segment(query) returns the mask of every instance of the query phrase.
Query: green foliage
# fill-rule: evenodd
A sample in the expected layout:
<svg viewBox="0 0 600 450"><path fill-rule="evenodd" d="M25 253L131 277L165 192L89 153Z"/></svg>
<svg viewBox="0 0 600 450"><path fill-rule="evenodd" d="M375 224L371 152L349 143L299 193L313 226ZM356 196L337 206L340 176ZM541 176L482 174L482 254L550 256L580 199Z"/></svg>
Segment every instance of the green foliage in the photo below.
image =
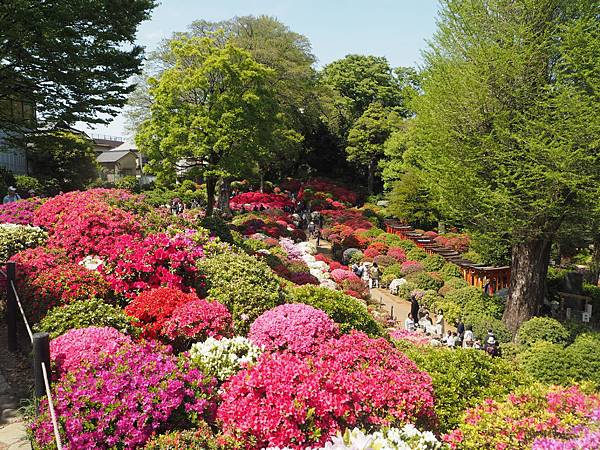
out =
<svg viewBox="0 0 600 450"><path fill-rule="evenodd" d="M510 265L511 259L511 252L510 243L502 233L498 234L488 233L470 233L469 251L478 254L477 262L494 266L501 266Z"/></svg>
<svg viewBox="0 0 600 450"><path fill-rule="evenodd" d="M156 435L149 440L144 447L144 450L181 450L185 449L208 450L238 450L243 448L243 444L228 436L220 435L215 435L208 424L203 422L195 425L193 430L184 430L170 431L163 434Z"/></svg>
<svg viewBox="0 0 600 450"><path fill-rule="evenodd" d="M437 272L441 270L446 264L446 260L440 255L435 254L433 255L428 255L422 262L423 266L426 271L433 272Z"/></svg>
<svg viewBox="0 0 600 450"><path fill-rule="evenodd" d="M486 352L460 348L454 349L410 346L405 352L418 366L422 370L426 371L432 378L436 399L435 410L440 421L440 431L446 432L458 425L465 409L476 405L487 398L500 399L518 387L531 382L518 371L513 364L499 358L492 358Z"/></svg>
<svg viewBox="0 0 600 450"><path fill-rule="evenodd" d="M48 236L46 232L40 228L27 225L5 224L0 224L0 261L6 261L15 254L28 248L33 248L45 244Z"/></svg>
<svg viewBox="0 0 600 450"><path fill-rule="evenodd" d="M71 329L90 327L112 327L124 333L135 336L139 328L135 327L131 324L133 319L129 316L120 308L107 304L100 300L94 299L89 299L75 302L67 305L52 308L48 313L36 326L37 331L48 332L52 340Z"/></svg>
<svg viewBox="0 0 600 450"><path fill-rule="evenodd" d="M481 289L473 286L463 288L459 289L447 294L445 298L449 301L452 301L462 307L464 307L471 303L476 304L482 304L486 301L486 297L483 293Z"/></svg>
<svg viewBox="0 0 600 450"><path fill-rule="evenodd" d="M424 250L416 246L411 249L409 249L406 253L407 260L418 261L423 261L427 258L427 254Z"/></svg>
<svg viewBox="0 0 600 450"><path fill-rule="evenodd" d="M425 183L414 169L410 169L401 174L398 180L391 183L392 188L388 195L389 204L388 211L395 217L413 224L427 228L434 226L437 222L440 216L436 209L432 194Z"/></svg>
<svg viewBox="0 0 600 450"><path fill-rule="evenodd" d="M200 225L210 231L211 235L218 237L221 241L226 242L233 244L234 240L233 234L226 221L219 217L212 216L208 217L205 217L200 220Z"/></svg>
<svg viewBox="0 0 600 450"><path fill-rule="evenodd" d="M448 323L453 324L457 323L457 320L462 317L463 311L461 307L455 303L444 298L439 298L434 304L434 310L443 310L445 319Z"/></svg>
<svg viewBox="0 0 600 450"><path fill-rule="evenodd" d="M427 290L419 302L421 307L426 307L430 310L436 310L443 309L436 306L437 305L441 305L443 302L443 298L434 290Z"/></svg>
<svg viewBox="0 0 600 450"><path fill-rule="evenodd" d="M450 263L445 263L439 271L440 276L445 280L443 281L449 281L454 278L462 279L462 274L459 268L456 264Z"/></svg>
<svg viewBox="0 0 600 450"><path fill-rule="evenodd" d="M383 268L383 274L386 275L393 275L397 278L401 278L402 269L402 265L398 263L395 263Z"/></svg>
<svg viewBox="0 0 600 450"><path fill-rule="evenodd" d="M128 190L132 192L138 192L140 188L140 184L138 179L134 176L126 176L119 179L115 182L115 188Z"/></svg>
<svg viewBox="0 0 600 450"><path fill-rule="evenodd" d="M43 184L36 178L30 176L24 175L15 175L15 186L18 192L22 194L26 194L31 190L35 191L36 194L40 194L43 189Z"/></svg>
<svg viewBox="0 0 600 450"><path fill-rule="evenodd" d="M373 337L382 336L384 333L382 327L372 318L365 305L355 298L338 291L316 286L308 285L299 287L288 290L288 302L293 303L302 303L307 304L322 310L328 314L331 319L338 323L342 333L348 333L351 329L362 331Z"/></svg>
<svg viewBox="0 0 600 450"><path fill-rule="evenodd" d="M92 141L83 135L67 131L55 131L30 137L33 145L28 153L32 166L32 171L42 183L49 186L49 190L76 190L85 188L90 182L96 178L98 171L98 167L96 163L96 154L93 148Z"/></svg>
<svg viewBox="0 0 600 450"><path fill-rule="evenodd" d="M404 277L409 281L413 283L419 289L426 290L430 290L437 291L443 286L444 282L440 278L432 276L432 275L424 271L412 273Z"/></svg>
<svg viewBox="0 0 600 450"><path fill-rule="evenodd" d="M281 288L277 279L267 264L245 254L223 253L212 257L199 260L197 265L200 274L205 276L207 296L220 302L227 306L232 315L236 330L240 333L246 332L254 320L264 312L276 306L282 302L283 296Z"/></svg>
<svg viewBox="0 0 600 450"><path fill-rule="evenodd" d="M173 180L177 172L177 164L184 158L206 176L208 197L207 215L212 215L216 177L237 177L247 175L254 167L255 162L272 158L274 148L287 142L298 142L301 138L286 126L273 91L274 71L256 62L248 52L228 43L222 46L215 38L183 37L170 42L169 58L173 61L173 65L161 73L158 79L150 79L150 94L153 100L149 118L140 125L136 140L140 148L149 158L147 168L162 180Z"/></svg>
<svg viewBox="0 0 600 450"><path fill-rule="evenodd" d="M353 264L355 263L360 264L362 261L364 256L362 251L358 250L356 251L351 253L349 258L348 260L348 264Z"/></svg>
<svg viewBox="0 0 600 450"><path fill-rule="evenodd" d="M415 243L413 241L409 240L401 239L396 235L391 235L389 236L393 236L398 239L396 241L393 245L401 248L406 252L408 252L417 248Z"/></svg>
<svg viewBox="0 0 600 450"><path fill-rule="evenodd" d="M537 342L544 341L565 346L571 337L569 331L556 319L545 317L535 317L523 323L518 331L516 340L520 344L527 346L531 346Z"/></svg>
<svg viewBox="0 0 600 450"><path fill-rule="evenodd" d="M84 1L66 0L56 3L50 3L26 0L15 2L0 2L0 28L3 34L1 50L3 75L0 79L0 100L14 99L24 101L28 110L24 111L23 117L0 114L0 129L5 130L23 129L23 125L38 130L49 124L85 122L90 123L106 123L124 107L127 94L133 89L128 80L138 70L143 58L141 46L134 45L138 25L150 17L150 13L156 4L153 0L134 0L123 3L104 0L90 0ZM37 127L32 127L34 107ZM7 111L3 104L0 111Z"/></svg>
<svg viewBox="0 0 600 450"><path fill-rule="evenodd" d="M0 192L2 192L3 197L7 191L9 186L13 186L17 183L15 177L9 170L2 166L0 166Z"/></svg>

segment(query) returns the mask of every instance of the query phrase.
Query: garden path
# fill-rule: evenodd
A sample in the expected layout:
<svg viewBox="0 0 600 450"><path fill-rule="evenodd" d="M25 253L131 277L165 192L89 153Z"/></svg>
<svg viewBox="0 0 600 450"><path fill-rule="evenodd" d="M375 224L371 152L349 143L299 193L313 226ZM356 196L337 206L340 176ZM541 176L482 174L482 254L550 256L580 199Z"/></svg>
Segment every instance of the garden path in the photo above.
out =
<svg viewBox="0 0 600 450"><path fill-rule="evenodd" d="M26 432L26 424L20 415L17 410L18 406L18 402L12 394L12 389L4 377L0 373L0 450L29 450L32 448L28 440Z"/></svg>

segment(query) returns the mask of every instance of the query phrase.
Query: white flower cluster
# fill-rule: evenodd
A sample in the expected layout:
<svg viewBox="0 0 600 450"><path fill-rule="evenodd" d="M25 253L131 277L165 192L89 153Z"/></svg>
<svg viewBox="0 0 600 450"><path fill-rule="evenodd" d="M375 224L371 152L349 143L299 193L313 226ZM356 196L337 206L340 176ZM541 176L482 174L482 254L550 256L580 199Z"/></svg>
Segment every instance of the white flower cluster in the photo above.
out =
<svg viewBox="0 0 600 450"><path fill-rule="evenodd" d="M314 255L317 254L317 248L312 242L302 242L295 244L290 239L284 238L280 238L280 245L288 254L289 258L300 258L306 263L310 270L310 274L317 278L322 286L337 290L337 284L331 280L329 272L329 266L325 262L316 260Z"/></svg>
<svg viewBox="0 0 600 450"><path fill-rule="evenodd" d="M45 231L38 227L16 224L2 223L0 226L0 261L4 261L20 251L42 245L46 242L48 236Z"/></svg>
<svg viewBox="0 0 600 450"><path fill-rule="evenodd" d="M445 450L449 447L440 441L429 431L421 432L411 424L407 424L402 429L394 428L386 429L370 434L368 434L357 428L345 432L334 437L321 448L312 450ZM287 448L270 447L263 450L292 450Z"/></svg>
<svg viewBox="0 0 600 450"><path fill-rule="evenodd" d="M77 264L81 265L87 269L91 271L97 270L104 262L99 256L92 255L88 255Z"/></svg>
<svg viewBox="0 0 600 450"><path fill-rule="evenodd" d="M263 351L260 348L244 337L237 336L232 338L223 338L219 340L210 337L203 342L193 344L189 352L192 363L208 375L213 376L220 381L224 381L233 375L241 369L243 365L255 362Z"/></svg>

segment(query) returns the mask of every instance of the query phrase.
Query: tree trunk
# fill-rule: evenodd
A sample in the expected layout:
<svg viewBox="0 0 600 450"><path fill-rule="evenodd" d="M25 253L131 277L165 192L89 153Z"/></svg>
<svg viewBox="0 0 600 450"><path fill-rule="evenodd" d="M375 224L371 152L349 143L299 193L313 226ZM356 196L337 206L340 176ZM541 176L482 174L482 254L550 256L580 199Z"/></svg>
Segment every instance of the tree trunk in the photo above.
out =
<svg viewBox="0 0 600 450"><path fill-rule="evenodd" d="M215 189L216 181L214 176L206 176L207 197L207 201L206 216L208 217L213 215L214 206L215 198Z"/></svg>
<svg viewBox="0 0 600 450"><path fill-rule="evenodd" d="M590 267L592 281L594 285L598 285L600 274L600 234L595 234L594 237L593 244L592 259Z"/></svg>
<svg viewBox="0 0 600 450"><path fill-rule="evenodd" d="M229 217L231 215L231 211L229 206L229 202L231 190L230 182L231 183L229 178L223 178L222 183L220 199L220 204L219 206L225 217Z"/></svg>
<svg viewBox="0 0 600 450"><path fill-rule="evenodd" d="M517 244L512 246L511 277L509 295L503 317L503 321L514 336L522 323L538 313L546 293L546 279L550 256L551 240L536 240Z"/></svg>
<svg viewBox="0 0 600 450"><path fill-rule="evenodd" d="M376 162L375 160L371 160L369 164L368 171L368 183L367 188L369 196L373 193L374 187L374 178L376 166Z"/></svg>

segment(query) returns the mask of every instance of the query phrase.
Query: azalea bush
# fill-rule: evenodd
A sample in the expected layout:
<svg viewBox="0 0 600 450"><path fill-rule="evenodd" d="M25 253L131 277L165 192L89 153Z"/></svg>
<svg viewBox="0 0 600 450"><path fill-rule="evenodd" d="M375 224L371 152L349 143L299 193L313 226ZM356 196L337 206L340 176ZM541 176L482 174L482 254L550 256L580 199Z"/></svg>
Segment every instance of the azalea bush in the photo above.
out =
<svg viewBox="0 0 600 450"><path fill-rule="evenodd" d="M26 225L20 225L8 223L2 223L0 226L0 261L6 261L15 254L29 248L33 248L44 244L48 238L47 233L38 227Z"/></svg>
<svg viewBox="0 0 600 450"><path fill-rule="evenodd" d="M310 286L307 285L288 290L288 302L307 304L323 311L333 320L339 325L340 332L347 333L351 330L355 330L362 331L371 336L380 336L384 333L381 327L369 313L365 305L355 298L341 292L322 287Z"/></svg>
<svg viewBox="0 0 600 450"><path fill-rule="evenodd" d="M115 329L110 327L87 327L67 331L66 333L50 341L50 348L51 362L53 363L56 374L60 375L65 372L77 370L81 365L85 365L87 361L95 359L99 353L109 354L118 351L123 345L132 343L131 338Z"/></svg>
<svg viewBox="0 0 600 450"><path fill-rule="evenodd" d="M433 392L429 375L419 371L413 363L382 339L372 339L361 333L353 333L325 343L314 358L302 359L291 353L264 354L253 366L238 373L222 386L222 400L216 416L223 424L224 431L247 442L247 448L258 449L268 446L287 446L297 449L322 444L339 431L347 427L362 426L369 428L382 425L398 425L415 421L425 423L434 420L433 405Z"/></svg>
<svg viewBox="0 0 600 450"><path fill-rule="evenodd" d="M493 448L502 450L517 448L530 448L534 442L546 438L562 440L579 437L580 429L593 421L598 421L598 413L600 406L600 397L596 394L586 394L577 385L566 388L535 385L509 394L504 401L487 400L477 407L467 410L458 428L445 436L445 440L454 448L467 449Z"/></svg>
<svg viewBox="0 0 600 450"><path fill-rule="evenodd" d="M286 207L293 207L294 205L290 198L283 195L254 192L249 192L236 195L230 199L229 204L230 208L235 211L238 211L245 207L248 210L252 210L255 208L276 209L283 209Z"/></svg>
<svg viewBox="0 0 600 450"><path fill-rule="evenodd" d="M423 270L423 266L420 262L416 261L409 260L402 263L401 267L401 271L402 275L407 275L413 273L419 272Z"/></svg>
<svg viewBox="0 0 600 450"><path fill-rule="evenodd" d="M129 235L121 236L115 240L113 253L107 256L106 262L101 269L115 291L129 298L142 291L163 286L189 291L201 287L201 279L195 265L197 260L204 256L203 247L194 240L195 232L177 233L173 236L166 233L151 234L142 239Z"/></svg>
<svg viewBox="0 0 600 450"><path fill-rule="evenodd" d="M138 329L131 324L133 318L129 316L121 309L98 299L80 300L63 306L54 307L49 311L36 326L36 330L49 333L52 340L72 329L91 327L110 327L129 335L136 335Z"/></svg>
<svg viewBox="0 0 600 450"><path fill-rule="evenodd" d="M187 450L191 449L202 450L231 450L235 449L244 450L243 444L219 433L215 435L208 424L203 422L195 426L193 430L183 430L171 431L154 437L147 442L144 448L146 450Z"/></svg>
<svg viewBox="0 0 600 450"><path fill-rule="evenodd" d="M338 335L338 328L334 321L324 312L311 306L303 304L284 304L264 313L255 320L251 326L248 337L252 342L268 351L289 351L301 355L308 355L314 353L318 347L326 341Z"/></svg>
<svg viewBox="0 0 600 450"><path fill-rule="evenodd" d="M546 317L535 317L523 323L519 329L517 335L517 342L523 345L530 346L535 343L540 341L544 341L556 344L566 345L571 335L565 326L555 319Z"/></svg>
<svg viewBox="0 0 600 450"><path fill-rule="evenodd" d="M161 287L146 291L141 293L131 301L131 303L125 308L125 312L136 319L135 324L141 328L143 337L152 338L156 338L162 335L166 325L172 317L175 310L179 307L191 302L199 300L198 296L194 293L185 293L175 288Z"/></svg>
<svg viewBox="0 0 600 450"><path fill-rule="evenodd" d="M240 336L230 338L223 338L218 340L211 337L207 338L205 341L193 344L189 352L189 356L191 363L205 374L209 376L214 377L221 382L226 380L243 368L256 362L263 350L248 339Z"/></svg>
<svg viewBox="0 0 600 450"><path fill-rule="evenodd" d="M151 344L126 344L113 353L102 353L66 373L53 385L52 392L62 443L67 448L77 450L118 448L131 449L140 447L155 433L165 430L171 422L177 422L181 427L209 416L214 408L212 386L197 369L192 368L184 361L179 361L164 348ZM47 400L43 398L40 403L39 413L31 426L36 445L43 448L52 448L54 444L53 428Z"/></svg>
<svg viewBox="0 0 600 450"><path fill-rule="evenodd" d="M91 299L104 299L110 301L112 293L108 282L96 271L91 271L80 265L72 263L65 263L42 270L36 275L24 280L24 291L26 295L24 306L30 314L30 319L37 321L50 309L54 307Z"/></svg>
<svg viewBox="0 0 600 450"><path fill-rule="evenodd" d="M165 337L174 344L177 349L187 349L193 342L202 341L209 337L213 337L217 338L225 336L230 336L232 332L232 318L230 313L226 307L217 301L209 301L202 299L193 299L177 306L170 317L165 323L161 331L161 335Z"/></svg>
<svg viewBox="0 0 600 450"><path fill-rule="evenodd" d="M0 223L6 223L22 225L29 225L33 224L34 216L35 211L44 203L43 199L35 197L32 198L0 205Z"/></svg>
<svg viewBox="0 0 600 450"><path fill-rule="evenodd" d="M206 287L206 295L217 300L226 306L232 314L235 329L239 332L246 332L254 320L264 312L282 303L283 295L281 287L275 275L271 270L268 265L249 255L232 253L230 254L223 254L201 260L197 264L199 273L205 277Z"/></svg>

